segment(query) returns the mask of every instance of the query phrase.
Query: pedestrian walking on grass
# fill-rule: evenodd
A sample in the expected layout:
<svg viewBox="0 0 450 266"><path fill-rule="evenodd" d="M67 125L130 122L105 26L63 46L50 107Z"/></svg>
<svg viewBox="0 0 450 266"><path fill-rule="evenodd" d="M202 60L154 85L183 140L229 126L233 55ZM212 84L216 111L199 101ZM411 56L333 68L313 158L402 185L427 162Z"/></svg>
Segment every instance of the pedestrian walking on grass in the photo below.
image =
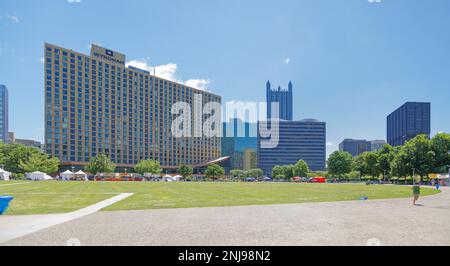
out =
<svg viewBox="0 0 450 266"><path fill-rule="evenodd" d="M413 201L413 205L416 205L416 203L418 200L420 196L420 185L416 184L412 187L414 199Z"/></svg>

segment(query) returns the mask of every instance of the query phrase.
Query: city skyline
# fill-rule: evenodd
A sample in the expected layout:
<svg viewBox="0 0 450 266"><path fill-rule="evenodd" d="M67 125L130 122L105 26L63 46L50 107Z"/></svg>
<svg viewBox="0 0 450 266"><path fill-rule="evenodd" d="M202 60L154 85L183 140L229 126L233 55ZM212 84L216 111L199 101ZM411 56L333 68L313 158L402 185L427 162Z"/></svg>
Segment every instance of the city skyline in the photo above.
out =
<svg viewBox="0 0 450 266"><path fill-rule="evenodd" d="M258 1L258 9L254 10L255 2L236 3L221 1L211 5L204 1L189 3L174 1L159 3L138 2L125 6L116 1L105 6L99 1L84 1L72 4L62 1L42 1L36 6L22 4L18 1L1 1L0 6L0 35L9 37L0 39L0 82L9 88L10 128L19 138L43 141L44 120L40 115L30 121L30 114L44 114L42 81L43 69L42 43L50 42L87 53L92 42L126 53L130 64L147 69L157 65L156 73L196 87L207 88L223 97L223 102L236 100L249 101L263 101L266 97L261 89L269 78L274 85L284 84L290 80L295 84L294 105L294 119L314 118L327 122L328 153L338 149L339 142L346 138L386 139L385 117L401 104L410 101L432 102L433 108L431 136L440 131L450 132L448 100L450 93L446 86L450 81L446 74L450 66L445 45L450 39L447 27L450 21L444 14L450 7L447 1L428 3L421 1L403 1L372 3L365 1L285 1L274 4ZM94 11L101 7L106 13L120 11L124 21L133 26L132 32L147 32L128 38L123 36L124 24L112 18L99 19ZM191 10L199 11L200 17L188 16ZM178 36L189 41L180 43ZM49 15L42 19L43 10ZM142 19L150 12L150 19ZM19 73L27 78L16 78Z"/></svg>

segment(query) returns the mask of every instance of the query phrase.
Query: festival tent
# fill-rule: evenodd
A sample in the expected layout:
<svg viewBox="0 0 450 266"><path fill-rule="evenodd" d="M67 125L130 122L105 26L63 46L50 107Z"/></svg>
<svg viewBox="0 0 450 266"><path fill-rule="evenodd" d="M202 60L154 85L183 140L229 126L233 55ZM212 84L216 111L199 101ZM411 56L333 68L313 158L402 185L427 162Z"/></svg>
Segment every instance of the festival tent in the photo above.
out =
<svg viewBox="0 0 450 266"><path fill-rule="evenodd" d="M182 176L178 175L176 176L174 176L173 179L175 181L180 181L182 178Z"/></svg>
<svg viewBox="0 0 450 266"><path fill-rule="evenodd" d="M164 181L170 182L174 181L173 177L169 175L165 175L163 178Z"/></svg>
<svg viewBox="0 0 450 266"><path fill-rule="evenodd" d="M79 171L74 174L77 180L81 180L86 181L88 180L87 174L80 170L81 171Z"/></svg>
<svg viewBox="0 0 450 266"><path fill-rule="evenodd" d="M50 180L53 179L53 178L46 174L38 171L31 173L26 173L27 179L33 180L36 181Z"/></svg>
<svg viewBox="0 0 450 266"><path fill-rule="evenodd" d="M61 174L62 180L70 180L74 178L74 173L69 170L66 171L62 173Z"/></svg>
<svg viewBox="0 0 450 266"><path fill-rule="evenodd" d="M11 173L0 168L0 180L9 181L10 179Z"/></svg>
<svg viewBox="0 0 450 266"><path fill-rule="evenodd" d="M437 178L441 180L448 179L449 179L449 175L441 174L443 175L438 175Z"/></svg>

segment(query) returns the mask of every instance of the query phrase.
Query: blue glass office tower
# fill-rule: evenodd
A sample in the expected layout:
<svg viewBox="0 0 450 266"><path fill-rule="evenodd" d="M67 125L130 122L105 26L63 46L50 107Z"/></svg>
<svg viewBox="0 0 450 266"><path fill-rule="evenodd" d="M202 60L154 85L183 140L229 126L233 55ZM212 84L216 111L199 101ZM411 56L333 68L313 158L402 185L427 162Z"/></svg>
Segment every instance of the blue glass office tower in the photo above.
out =
<svg viewBox="0 0 450 266"><path fill-rule="evenodd" d="M8 91L6 86L4 85L0 85L0 139L3 143L7 143L9 138L8 135L9 128L8 127Z"/></svg>
<svg viewBox="0 0 450 266"><path fill-rule="evenodd" d="M420 134L424 134L430 137L431 131L431 103L419 102L407 102L387 117L387 140L390 145L395 146L401 146L407 141L415 137Z"/></svg>
<svg viewBox="0 0 450 266"><path fill-rule="evenodd" d="M261 148L262 135L267 135L269 131L259 128L258 147L258 167L262 169L266 175L271 175L273 167L277 165L288 165L297 163L301 159L305 160L312 171L318 171L325 170L326 150L326 123L311 119L297 121L279 121L279 145L275 148L265 149Z"/></svg>
<svg viewBox="0 0 450 266"><path fill-rule="evenodd" d="M371 142L366 140L345 139L339 146L339 150L342 151L350 153L353 157L355 157L365 152L370 152L371 150Z"/></svg>
<svg viewBox="0 0 450 266"><path fill-rule="evenodd" d="M278 118L282 120L293 120L293 87L292 82L289 81L288 90L282 90L280 86L278 89L273 90L269 80L266 85L266 91L267 113L267 119ZM272 103L279 103L279 117L276 117L277 111L272 109Z"/></svg>
<svg viewBox="0 0 450 266"><path fill-rule="evenodd" d="M249 170L257 167L256 159L257 161L257 135L256 124L243 122L242 120L237 119L233 119L227 123L223 123L222 153L222 157L231 156L230 160L224 165L226 173L234 169Z"/></svg>

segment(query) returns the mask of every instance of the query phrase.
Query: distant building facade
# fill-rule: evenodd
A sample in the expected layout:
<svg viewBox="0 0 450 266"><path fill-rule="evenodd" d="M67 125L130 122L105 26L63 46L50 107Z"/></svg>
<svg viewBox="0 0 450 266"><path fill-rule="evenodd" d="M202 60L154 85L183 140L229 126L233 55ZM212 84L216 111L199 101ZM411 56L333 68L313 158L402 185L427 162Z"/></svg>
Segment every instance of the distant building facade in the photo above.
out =
<svg viewBox="0 0 450 266"><path fill-rule="evenodd" d="M15 139L15 143L21 144L30 147L34 147L39 149L40 150L44 151L44 148L41 142L33 140L21 139Z"/></svg>
<svg viewBox="0 0 450 266"><path fill-rule="evenodd" d="M365 152L367 152L371 151L371 142L366 140L349 139L345 139L344 141L340 143L339 148L340 151L348 152L349 153L354 157L355 157Z"/></svg>
<svg viewBox="0 0 450 266"><path fill-rule="evenodd" d="M14 143L15 141L15 133L13 132L8 132L8 142L10 143Z"/></svg>
<svg viewBox="0 0 450 266"><path fill-rule="evenodd" d="M381 149L387 144L385 140L372 140L374 141L370 141L371 149L372 153L373 152L377 151Z"/></svg>
<svg viewBox="0 0 450 266"><path fill-rule="evenodd" d="M326 123L311 119L297 121L279 121L279 139L278 146L274 148L262 148L261 143L264 139L260 137L269 134L270 129L263 130L258 126L259 130L258 139L258 168L262 169L266 175L271 175L273 167L277 165L288 165L297 163L301 159L305 160L311 171L318 171L325 170L326 150Z"/></svg>
<svg viewBox="0 0 450 266"><path fill-rule="evenodd" d="M288 90L282 90L280 86L278 89L272 89L270 81L267 81L266 86L266 91L267 113L267 119L278 118L282 120L293 120L293 83L289 81ZM274 110L272 104L273 103L278 103L279 106L279 110Z"/></svg>
<svg viewBox="0 0 450 266"><path fill-rule="evenodd" d="M256 124L243 122L242 120L237 119L233 119L227 123L223 123L222 152L222 157L230 157L230 159L225 166L225 170L228 174L233 169L247 170L254 169L257 167L256 159L257 147L257 135Z"/></svg>
<svg viewBox="0 0 450 266"><path fill-rule="evenodd" d="M8 104L8 90L6 86L0 84L0 141L4 143L8 143L9 141L9 134L8 136L9 130L9 116L8 112L9 108Z"/></svg>
<svg viewBox="0 0 450 266"><path fill-rule="evenodd" d="M424 134L430 137L431 131L431 103L421 102L407 102L392 113L387 118L387 142L393 146L401 146L407 141L415 137L420 134Z"/></svg>

